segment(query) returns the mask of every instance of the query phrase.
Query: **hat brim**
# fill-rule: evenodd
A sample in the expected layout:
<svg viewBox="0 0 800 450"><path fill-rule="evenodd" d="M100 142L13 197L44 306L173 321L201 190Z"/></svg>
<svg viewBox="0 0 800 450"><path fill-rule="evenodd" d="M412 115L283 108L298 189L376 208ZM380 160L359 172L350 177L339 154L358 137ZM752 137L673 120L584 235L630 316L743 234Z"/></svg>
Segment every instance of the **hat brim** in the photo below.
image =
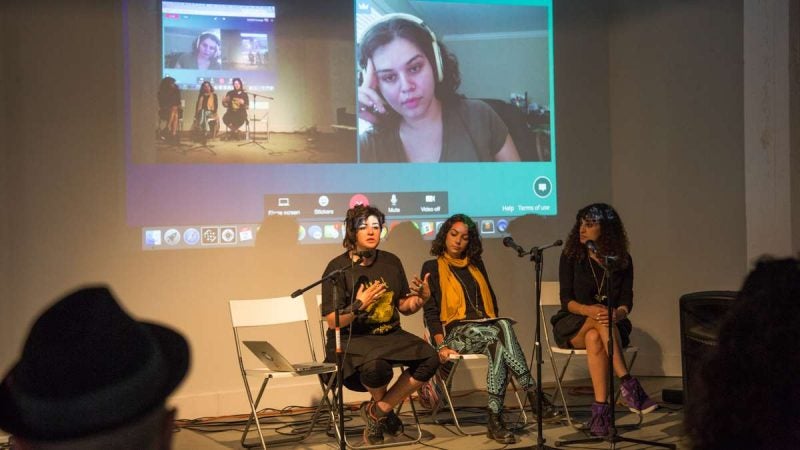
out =
<svg viewBox="0 0 800 450"><path fill-rule="evenodd" d="M163 355L163 373L166 375L158 385L154 385L144 401L141 397L129 400L143 402L132 413L110 419L105 426L93 428L90 426L76 426L73 433L54 433L48 429L42 429L40 425L23 420L22 409L12 392L12 384L16 366L11 369L0 385L0 428L14 435L26 438L45 441L65 440L72 439L119 427L138 418L160 406L182 381L187 374L190 362L190 352L187 340L179 333L169 328L154 323L138 322L151 333ZM87 422L92 418L82 418Z"/></svg>

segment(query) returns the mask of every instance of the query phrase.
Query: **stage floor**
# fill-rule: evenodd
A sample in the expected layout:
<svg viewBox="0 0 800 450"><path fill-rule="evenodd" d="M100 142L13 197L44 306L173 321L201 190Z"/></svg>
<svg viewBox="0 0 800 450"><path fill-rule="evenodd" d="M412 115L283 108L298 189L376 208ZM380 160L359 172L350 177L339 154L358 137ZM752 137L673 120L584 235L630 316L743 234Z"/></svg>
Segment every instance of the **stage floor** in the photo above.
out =
<svg viewBox="0 0 800 450"><path fill-rule="evenodd" d="M247 140L243 132L234 139L229 139L225 133L216 138L208 139L205 145L198 140L190 140L191 133L183 133L180 144L173 145L161 140L155 142L153 150L154 154L147 162L173 164L310 164L333 163L353 163L357 162L355 136L353 132L336 131L328 133L314 132L290 133L252 133Z"/></svg>
<svg viewBox="0 0 800 450"><path fill-rule="evenodd" d="M689 449L683 434L683 410L681 405L661 402L662 389L681 389L681 379L673 377L640 377L645 390L661 405L659 409L645 416L640 428L626 431L625 426L636 422L636 416L622 407L617 408L617 423L620 427L620 436L637 439L675 444L678 449ZM477 450L507 448L530 448L538 443L535 423L529 423L518 436L518 443L505 446L487 438L484 433L474 436L462 436L456 433L453 426L433 423L433 418L416 403L422 425L423 437L420 443L401 447L413 449L464 449ZM174 448L178 450L204 450L239 449L242 426L232 427L198 429L182 428L174 435ZM324 449L338 448L337 442L324 431L324 425L317 428L305 441L281 446L285 448ZM545 445L555 447L556 440L566 440L579 438L587 436L566 424L544 424ZM570 408L580 413L578 419L587 420L591 397L575 392L568 399L569 405L581 405ZM479 406L485 403L485 393L475 392L460 395L455 403ZM585 449L601 449L612 448L609 442L564 446L558 448ZM361 422L356 413L349 413L346 427L358 431ZM658 448L635 443L618 442L616 449ZM267 436L275 436L276 419L269 419ZM478 409L467 408L462 412L466 415L484 416ZM410 415L401 415L406 425L406 433L411 435ZM588 379L570 383L571 386L585 387L589 385ZM357 445L364 444L360 436L353 434L350 442ZM468 429L485 431L485 424L474 424ZM386 443L407 439L403 436L396 438L386 436ZM441 411L436 418L442 420L450 416ZM249 438L258 437L254 429Z"/></svg>

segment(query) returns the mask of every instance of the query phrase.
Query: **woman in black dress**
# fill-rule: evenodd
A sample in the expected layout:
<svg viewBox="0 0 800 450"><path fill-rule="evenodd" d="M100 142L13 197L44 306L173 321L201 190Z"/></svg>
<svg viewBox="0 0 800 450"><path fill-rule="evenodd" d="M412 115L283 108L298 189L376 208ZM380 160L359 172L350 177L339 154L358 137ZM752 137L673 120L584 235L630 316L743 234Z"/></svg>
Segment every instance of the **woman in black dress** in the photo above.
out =
<svg viewBox="0 0 800 450"><path fill-rule="evenodd" d="M179 138L178 135L178 125L181 112L181 94L174 78L169 76L163 78L160 83L157 95L159 110L159 118L165 122L165 128L159 131L160 137L172 143L177 143Z"/></svg>
<svg viewBox="0 0 800 450"><path fill-rule="evenodd" d="M561 256L559 270L561 309L551 320L557 344L563 348L587 349L589 370L594 392L590 430L593 435L603 436L608 434L610 423L610 410L608 386L608 325L610 320L615 323L613 370L620 379L622 398L631 411L644 414L653 411L658 406L644 391L637 379L629 374L621 349L628 345L632 326L628 316L633 308L633 263L628 251L628 241L625 229L619 215L610 205L598 203L587 206L579 211ZM609 257L610 281L603 268L604 256ZM610 317L607 308L609 294L615 307Z"/></svg>
<svg viewBox="0 0 800 450"><path fill-rule="evenodd" d="M392 409L432 377L439 366L439 358L435 351L426 341L400 328L400 314L409 315L419 311L430 296L430 290L426 280L415 279L413 292L409 287L402 264L394 254L377 249L385 221L383 212L372 206L358 205L348 210L345 222L344 253L330 261L325 270L324 275L341 268L350 267L335 279L335 284L330 281L323 284L321 312L329 326L326 344L326 362L336 362L334 326L336 309L341 310L351 305L354 312L340 313L341 343L344 354L343 370L343 384L352 390L370 392L372 400L361 405L361 415L366 425L364 433L365 441L372 445L382 443L384 431L396 436L403 432L402 423ZM402 363L406 368L396 382L387 388L393 376L392 365Z"/></svg>

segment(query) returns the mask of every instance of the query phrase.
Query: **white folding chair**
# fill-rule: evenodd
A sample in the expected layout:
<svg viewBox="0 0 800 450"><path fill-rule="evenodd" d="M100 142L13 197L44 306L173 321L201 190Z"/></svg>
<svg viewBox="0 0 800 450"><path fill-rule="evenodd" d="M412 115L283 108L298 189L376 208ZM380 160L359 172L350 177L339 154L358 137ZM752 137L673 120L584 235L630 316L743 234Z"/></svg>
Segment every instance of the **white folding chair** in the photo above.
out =
<svg viewBox="0 0 800 450"><path fill-rule="evenodd" d="M540 317L542 334L544 341L543 345L547 348L556 382L556 386L553 395L553 403L560 399L565 411L566 421L573 427L577 429L584 429L584 424L575 422L569 408L563 388L563 379L571 361L574 356L581 356L586 357L587 353L586 349L567 349L559 347L550 337L550 326L549 317L561 307L560 296L560 282L543 282L541 289ZM623 356L626 360L628 369L632 370L638 354L638 347L628 346L622 350ZM562 366L557 365L556 354L566 358ZM619 395L618 390L615 396L615 402ZM643 416L639 415L639 425Z"/></svg>
<svg viewBox="0 0 800 450"><path fill-rule="evenodd" d="M307 313L303 299L294 299L290 297L279 298L229 301L229 306L239 366L250 408L250 414L241 438L242 447L248 447L245 442L251 426L254 422L258 433L261 447L266 450L268 444L280 444L301 441L310 435L324 407L332 409L328 394L335 380L336 368L334 364L322 364L320 368L315 368L306 371L280 372L271 370L265 367L245 368L242 355L242 340L240 336L241 329L252 327L267 327L290 323L292 328L298 328L301 323L305 325L308 347L312 361L317 361L311 336ZM305 433L283 438L266 440L258 416L258 405L270 380L275 379L289 379L313 375L318 377L322 396ZM263 380L258 393L254 401L248 377L257 378Z"/></svg>
<svg viewBox="0 0 800 450"><path fill-rule="evenodd" d="M360 445L353 443L348 440L346 430L340 430L339 427L338 413L336 397L336 389L331 389L332 396L334 405L331 409L331 418L337 438L342 439L343 435L345 443L348 448L362 450L391 447L411 445L421 442L423 435L419 419L413 399L413 395L408 397L408 399L414 422L414 425L417 434L409 436L409 440L401 440L382 444L370 445L366 444ZM327 331L327 320L321 313L320 324L320 330L324 345L326 341ZM395 413L400 416L405 399L396 406ZM322 296L318 294L316 296L317 305L321 308ZM394 366L404 370L403 366L399 364ZM342 340L346 339L343 335Z"/></svg>
<svg viewBox="0 0 800 450"><path fill-rule="evenodd" d="M469 436L485 434L486 430L485 425L476 430L469 430L464 427L459 420L457 412L457 406L454 404L451 392L453 379L458 368L464 361L475 361L479 360L488 361L488 357L482 354L461 354L457 355L450 355L449 360L452 365L444 380L437 373L436 377L439 386L445 398L431 410L431 416L436 424L442 424L445 422L435 418L442 407L446 406L448 408L452 421L455 426L458 433L464 436ZM509 376L509 381L519 408L520 414L518 421L523 427L527 422L527 415L525 411L523 402L519 394L519 389L513 377ZM431 336L429 340L433 345L433 340ZM430 334L429 333L426 326L426 334Z"/></svg>

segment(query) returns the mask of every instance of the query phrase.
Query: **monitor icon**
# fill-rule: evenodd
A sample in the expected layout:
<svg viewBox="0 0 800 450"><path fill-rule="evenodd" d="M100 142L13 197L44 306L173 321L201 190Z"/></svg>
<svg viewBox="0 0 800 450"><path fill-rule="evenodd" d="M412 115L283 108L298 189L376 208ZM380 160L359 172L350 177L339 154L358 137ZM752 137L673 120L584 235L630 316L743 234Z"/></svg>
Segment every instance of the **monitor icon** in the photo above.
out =
<svg viewBox="0 0 800 450"><path fill-rule="evenodd" d="M278 198L278 206L284 207L286 206L290 206L290 199L285 197L281 197L283 198Z"/></svg>
<svg viewBox="0 0 800 450"><path fill-rule="evenodd" d="M162 245L161 236L162 238L161 230L157 229L151 230L145 230L145 245L149 247Z"/></svg>

